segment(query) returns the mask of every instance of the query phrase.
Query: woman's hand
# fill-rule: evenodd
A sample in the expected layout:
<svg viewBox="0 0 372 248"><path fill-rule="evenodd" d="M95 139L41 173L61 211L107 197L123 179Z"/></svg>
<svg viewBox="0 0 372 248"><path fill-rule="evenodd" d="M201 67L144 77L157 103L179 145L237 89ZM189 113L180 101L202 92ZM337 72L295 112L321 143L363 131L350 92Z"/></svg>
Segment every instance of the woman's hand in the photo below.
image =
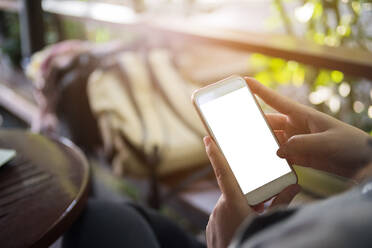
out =
<svg viewBox="0 0 372 248"><path fill-rule="evenodd" d="M218 248L227 247L231 240L237 228L248 215L254 215L256 211L263 211L263 203L252 208L248 205L247 201L240 188L234 176L223 155L221 154L213 140L208 135L204 140L206 151L214 170L218 184L221 190L222 194L217 203L210 217L206 230L207 243L208 247ZM273 201L271 206L275 206L284 204L288 204L299 191L301 188L297 185L291 185L278 195Z"/></svg>
<svg viewBox="0 0 372 248"><path fill-rule="evenodd" d="M305 166L311 167L350 178L354 176L362 166L366 165L369 161L371 156L371 151L367 143L370 136L361 130L340 121L316 110L293 101L264 86L255 80L247 77L245 79L252 92L257 95L269 105L282 114L267 114L267 119L278 138L281 146L277 153L280 157L288 159L290 163Z"/></svg>

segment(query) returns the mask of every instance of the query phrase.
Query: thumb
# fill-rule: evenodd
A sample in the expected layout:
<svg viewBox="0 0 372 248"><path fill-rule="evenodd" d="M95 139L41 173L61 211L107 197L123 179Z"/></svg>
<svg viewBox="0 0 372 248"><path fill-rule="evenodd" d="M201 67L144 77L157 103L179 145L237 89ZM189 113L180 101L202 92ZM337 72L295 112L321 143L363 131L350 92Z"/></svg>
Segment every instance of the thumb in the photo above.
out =
<svg viewBox="0 0 372 248"><path fill-rule="evenodd" d="M323 133L315 133L313 134L306 134L296 135L289 138L287 142L280 147L277 152L277 155L282 158L299 157L310 155L319 155L320 152L322 152L325 144L323 140Z"/></svg>
<svg viewBox="0 0 372 248"><path fill-rule="evenodd" d="M301 187L297 184L294 184L289 186L280 193L279 194L273 201L270 207L270 208L282 205L288 205L297 194L301 191Z"/></svg>
<svg viewBox="0 0 372 248"><path fill-rule="evenodd" d="M207 136L203 140L205 144L207 154L215 173L217 181L222 193L225 195L225 198L234 201L240 200L243 196L240 187L237 182L225 158L219 150L214 142L211 137Z"/></svg>

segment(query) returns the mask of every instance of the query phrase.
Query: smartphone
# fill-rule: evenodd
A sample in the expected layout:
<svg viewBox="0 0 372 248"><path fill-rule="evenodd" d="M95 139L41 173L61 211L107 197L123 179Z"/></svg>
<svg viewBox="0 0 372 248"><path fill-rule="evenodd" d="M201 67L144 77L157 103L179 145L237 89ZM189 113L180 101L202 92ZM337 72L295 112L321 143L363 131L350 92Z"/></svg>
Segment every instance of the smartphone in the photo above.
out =
<svg viewBox="0 0 372 248"><path fill-rule="evenodd" d="M288 186L297 183L297 177L291 165L284 159L279 158L276 153L279 147L278 141L266 119L260 106L255 96L251 92L246 82L242 77L237 76L233 76L213 84L195 91L192 96L193 103L208 132L213 138L229 165L243 193L246 197L248 204L254 206L271 198L279 193Z"/></svg>

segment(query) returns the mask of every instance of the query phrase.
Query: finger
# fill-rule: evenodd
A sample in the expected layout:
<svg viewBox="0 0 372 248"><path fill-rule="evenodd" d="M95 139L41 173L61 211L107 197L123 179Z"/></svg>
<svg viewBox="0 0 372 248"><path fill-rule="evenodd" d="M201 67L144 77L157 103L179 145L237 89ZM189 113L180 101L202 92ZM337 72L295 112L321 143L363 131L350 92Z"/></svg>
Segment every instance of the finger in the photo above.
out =
<svg viewBox="0 0 372 248"><path fill-rule="evenodd" d="M313 154L320 155L326 152L327 149L323 149L327 143L324 137L324 132L320 133L308 134L295 135L288 139L286 143L281 146L277 152L277 155L282 158L289 158L302 157L307 156Z"/></svg>
<svg viewBox="0 0 372 248"><path fill-rule="evenodd" d="M296 165L304 167L310 167L316 169L325 170L324 165L324 164L319 161L318 162L315 158L314 160L314 156L308 155L304 155L300 156L292 157L287 157L286 159L290 165Z"/></svg>
<svg viewBox="0 0 372 248"><path fill-rule="evenodd" d="M271 89L266 87L254 79L249 77L245 77L245 79L249 87L253 93L257 95L264 101L269 105L278 111L284 114L290 115L291 113L298 112L303 112L307 108L293 101L288 98L281 95Z"/></svg>
<svg viewBox="0 0 372 248"><path fill-rule="evenodd" d="M265 203L261 203L259 204L251 207L255 210L253 211L255 211L259 213L262 213L263 212L265 207L264 204Z"/></svg>
<svg viewBox="0 0 372 248"><path fill-rule="evenodd" d="M208 137L204 137L204 142L206 147L206 151L215 173L219 187L226 198L227 199L233 199L235 200L241 198L243 195L241 190L226 160L219 150L214 142L211 137L207 136Z"/></svg>
<svg viewBox="0 0 372 248"><path fill-rule="evenodd" d="M301 188L298 184L294 184L292 185L291 185L286 188L280 193L277 196L273 201L270 207L270 208L275 207L281 205L288 205L293 199L301 190Z"/></svg>
<svg viewBox="0 0 372 248"><path fill-rule="evenodd" d="M274 133L280 145L282 145L286 143L287 141L287 137L284 131L280 130L274 130Z"/></svg>
<svg viewBox="0 0 372 248"><path fill-rule="evenodd" d="M278 113L267 113L269 114L265 114L267 120L273 131L274 130L286 130L286 128L288 121L288 117L285 115Z"/></svg>

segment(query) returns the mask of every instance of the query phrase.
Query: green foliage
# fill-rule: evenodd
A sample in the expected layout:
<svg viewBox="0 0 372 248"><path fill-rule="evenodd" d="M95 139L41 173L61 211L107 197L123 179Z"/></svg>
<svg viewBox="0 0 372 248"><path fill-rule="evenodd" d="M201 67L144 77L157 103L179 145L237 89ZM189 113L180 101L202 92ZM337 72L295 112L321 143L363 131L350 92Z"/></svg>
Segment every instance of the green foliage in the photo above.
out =
<svg viewBox="0 0 372 248"><path fill-rule="evenodd" d="M342 72L335 70L331 72L331 77L332 81L336 83L340 83L344 78L344 74Z"/></svg>
<svg viewBox="0 0 372 248"><path fill-rule="evenodd" d="M265 56L261 54L254 54L250 57L249 66L254 72L254 77L265 85L274 88L285 85L301 86L307 84L309 90L309 102L314 104L316 108L368 131L372 131L372 84L368 81L344 75L341 71L316 68L292 61L287 61L282 59ZM368 47L372 47L372 37L367 33L368 23L362 22L364 4L372 5L369 1L333 0L273 0L273 7L278 11L267 22L271 28L276 28L280 20L287 33L294 36L294 25L302 25L304 37L320 45L329 46L350 46L368 50ZM298 3L298 7L294 9L293 15L286 12L285 6L286 2ZM356 102L361 102L365 107L363 111L357 111L354 106Z"/></svg>
<svg viewBox="0 0 372 248"><path fill-rule="evenodd" d="M88 39L99 43L103 43L108 41L111 39L111 35L110 31L106 28L102 27L97 27L93 32L89 33L88 34Z"/></svg>
<svg viewBox="0 0 372 248"><path fill-rule="evenodd" d="M333 0L326 1L318 0L306 0L304 1L298 1L302 4L295 9L295 18L286 25L293 25L296 21L304 24L306 29L305 36L308 38L321 45L335 46L344 45L348 43L352 43L356 41L360 43L359 45L366 48L366 43L369 42L367 37L365 35L363 23L361 21L361 17L362 1L351 1L347 0L343 1ZM278 9L279 13L283 10ZM281 6L276 5L279 9Z"/></svg>
<svg viewBox="0 0 372 248"><path fill-rule="evenodd" d="M14 65L18 65L21 59L21 45L20 41L19 22L17 14L13 13L4 12L0 12L1 21L0 19L1 29L3 33L1 34L2 38L0 45L0 49L3 53L9 57L11 61Z"/></svg>
<svg viewBox="0 0 372 248"><path fill-rule="evenodd" d="M261 54L252 54L249 61L251 66L254 71L256 71L255 78L265 85L271 87L275 87L278 85L284 85L292 83L298 86L302 85L305 80L305 66L301 64L294 61L287 61L283 59L277 58L268 57Z"/></svg>
<svg viewBox="0 0 372 248"><path fill-rule="evenodd" d="M54 15L48 13L44 13L44 19L45 37L45 41L47 45L52 44L53 44L59 41L60 37L58 26L57 17Z"/></svg>
<svg viewBox="0 0 372 248"><path fill-rule="evenodd" d="M63 19L62 26L63 24L63 32L66 39L85 39L85 29L83 24L79 22L69 19Z"/></svg>
<svg viewBox="0 0 372 248"><path fill-rule="evenodd" d="M327 70L323 70L325 69L321 70L320 70L315 80L314 85L315 87L313 88L317 88L319 86L327 86L331 84L332 83L331 78L331 73Z"/></svg>

